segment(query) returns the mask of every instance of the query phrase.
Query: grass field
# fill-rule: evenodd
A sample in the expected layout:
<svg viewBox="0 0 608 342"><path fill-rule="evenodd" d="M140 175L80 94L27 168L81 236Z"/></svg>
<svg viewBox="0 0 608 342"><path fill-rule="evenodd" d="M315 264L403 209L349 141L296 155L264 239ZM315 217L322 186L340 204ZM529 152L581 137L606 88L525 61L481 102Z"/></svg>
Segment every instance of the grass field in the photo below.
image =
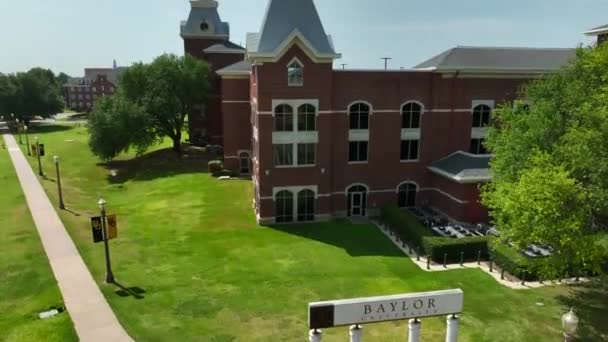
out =
<svg viewBox="0 0 608 342"><path fill-rule="evenodd" d="M77 341L69 315L65 313L46 320L40 320L37 313L47 310L51 307L63 306L63 302L42 246L6 149L0 147L0 225L1 229L0 244L0 341Z"/></svg>
<svg viewBox="0 0 608 342"><path fill-rule="evenodd" d="M465 294L465 310L462 316L461 341L560 341L560 316L572 304L580 310L582 338L591 341L606 340L608 332L608 297L603 289L556 287L519 291L507 289L479 270L457 270L432 274L421 271L372 226L351 224L343 221L299 226L263 227L257 225L253 215L251 182L243 180L221 182L201 171L206 169L205 162L189 160L176 161L162 149L138 158L126 154L110 165L101 164L88 151L86 130L82 127L48 126L36 128L48 152L42 163L47 177L43 183L51 198L56 200L56 184L51 158L55 153L60 156L67 211L60 213L85 260L122 323L137 341L304 341L307 335L307 303L313 301L456 288L462 288ZM121 287L108 286L102 283L104 273L103 247L92 243L88 217L97 214L96 201L101 195L107 200L108 212L118 214L119 238L111 243L114 271ZM365 327L366 341L404 341L407 322L370 325ZM437 341L445 338L445 317L423 320L423 341ZM343 341L347 339L347 328L325 330L324 341Z"/></svg>

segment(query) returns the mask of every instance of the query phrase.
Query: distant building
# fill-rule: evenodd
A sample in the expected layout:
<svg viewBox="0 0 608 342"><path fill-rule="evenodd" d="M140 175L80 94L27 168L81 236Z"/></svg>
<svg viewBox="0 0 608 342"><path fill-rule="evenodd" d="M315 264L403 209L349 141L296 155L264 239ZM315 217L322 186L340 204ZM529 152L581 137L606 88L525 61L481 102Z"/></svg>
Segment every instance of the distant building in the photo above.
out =
<svg viewBox="0 0 608 342"><path fill-rule="evenodd" d="M597 43L598 45L608 41L608 25L604 25L592 29L584 33L587 35L590 36L597 36Z"/></svg>
<svg viewBox="0 0 608 342"><path fill-rule="evenodd" d="M458 221L480 222L488 220L488 211L480 202L480 185L492 180L489 164L491 158L484 146L486 130L495 108L516 98L521 86L546 74L556 72L576 56L576 50L559 48L461 47L452 48L410 69L392 70L334 70L333 63L339 57L331 37L325 32L313 0L270 0L259 32L248 34L246 49L230 42L229 24L220 20L217 0L190 1L192 8L188 19L180 25L186 53L209 62L217 74L214 93L209 102L190 117L190 133L206 135L212 141L223 145L225 167L242 175L252 175L254 187L254 209L260 223L282 223L326 220L337 217L375 215L384 205L395 204L401 207L427 206ZM608 26L589 31L605 41Z"/></svg>
<svg viewBox="0 0 608 342"><path fill-rule="evenodd" d="M81 112L88 112L92 110L97 99L114 93L117 86L119 74L126 68L122 67L117 67L115 60L112 68L84 68L84 77L70 78L64 86L64 99L67 108Z"/></svg>

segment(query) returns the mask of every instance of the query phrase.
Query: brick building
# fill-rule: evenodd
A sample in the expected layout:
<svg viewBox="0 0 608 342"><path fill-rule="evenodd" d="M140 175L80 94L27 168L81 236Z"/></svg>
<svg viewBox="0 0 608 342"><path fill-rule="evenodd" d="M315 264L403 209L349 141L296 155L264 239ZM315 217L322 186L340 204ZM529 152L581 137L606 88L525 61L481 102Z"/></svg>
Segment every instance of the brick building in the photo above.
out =
<svg viewBox="0 0 608 342"><path fill-rule="evenodd" d="M226 167L243 175L251 175L255 188L254 208L260 223L302 222L329 219L333 217L374 215L383 206L394 203L402 207L428 206L456 220L474 222L488 220L487 210L479 203L479 184L491 180L488 164L490 158L483 146L486 125L490 122L493 109L504 102L513 100L522 84L558 69L576 55L573 49L455 47L408 70L335 70L332 63L339 57L331 38L325 31L312 0L270 0L260 32L248 34L246 49L229 41L229 25L219 19L216 0L191 1L190 17L180 26L186 53L210 62L217 74L216 93L191 123L191 131L207 135L224 146Z"/></svg>
<svg viewBox="0 0 608 342"><path fill-rule="evenodd" d="M120 74L125 68L116 66L115 61L113 68L84 68L84 77L70 78L67 83L63 86L64 92L64 100L67 108L80 112L87 112L91 111L97 99L104 96L113 94L118 83L117 79Z"/></svg>

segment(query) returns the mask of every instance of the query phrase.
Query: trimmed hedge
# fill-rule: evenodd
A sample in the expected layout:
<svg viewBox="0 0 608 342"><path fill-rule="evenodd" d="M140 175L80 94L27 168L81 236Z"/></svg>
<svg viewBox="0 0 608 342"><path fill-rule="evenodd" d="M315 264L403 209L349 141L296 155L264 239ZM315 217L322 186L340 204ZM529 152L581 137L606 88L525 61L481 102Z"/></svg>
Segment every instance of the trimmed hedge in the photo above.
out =
<svg viewBox="0 0 608 342"><path fill-rule="evenodd" d="M397 235L402 240L407 242L415 247L423 247L423 238L426 237L434 236L434 233L429 229L420 223L414 215L408 211L400 209L397 205L392 205L382 208L382 217L384 221Z"/></svg>
<svg viewBox="0 0 608 342"><path fill-rule="evenodd" d="M491 254L493 261L508 273L520 279L525 272L525 279L528 281L535 281L539 280L539 272L543 258L535 259L531 259L525 256L515 249L498 241L490 243Z"/></svg>
<svg viewBox="0 0 608 342"><path fill-rule="evenodd" d="M208 162L208 171L213 174L214 174L223 170L224 168L223 162L220 160L213 160Z"/></svg>
<svg viewBox="0 0 608 342"><path fill-rule="evenodd" d="M445 254L447 254L447 263L459 263L461 258L461 253L464 252L464 260L466 261L477 260L479 252L481 251L481 258L487 260L489 255L488 242L491 238L487 236L480 236L476 237L469 237L457 239L445 237L427 237L423 238L423 246L426 253L432 260L438 263L443 263Z"/></svg>

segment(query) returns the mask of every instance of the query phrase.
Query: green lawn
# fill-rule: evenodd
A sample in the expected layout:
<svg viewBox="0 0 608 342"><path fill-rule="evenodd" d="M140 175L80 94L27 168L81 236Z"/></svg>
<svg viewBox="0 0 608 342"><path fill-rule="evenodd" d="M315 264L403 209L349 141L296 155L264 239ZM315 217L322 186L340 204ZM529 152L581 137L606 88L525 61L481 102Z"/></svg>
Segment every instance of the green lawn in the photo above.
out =
<svg viewBox="0 0 608 342"><path fill-rule="evenodd" d="M255 222L252 207L252 184L244 180L221 182L201 171L206 169L205 161L175 161L162 149L136 159L126 155L110 166L100 164L87 149L87 133L83 127L49 126L37 128L48 153L42 162L48 179L43 182L52 199L56 199L56 183L51 158L54 153L60 156L66 203L70 211L60 213L84 258L123 325L137 341L304 341L307 335L307 303L313 301L456 288L462 288L465 294L465 311L462 317L461 341L560 341L560 316L572 303L580 310L582 335L588 340L605 340L608 335L608 298L605 291L559 287L519 291L507 289L479 270L458 270L433 274L420 271L372 226L338 222L300 226L260 227ZM108 200L108 212L118 214L119 238L111 243L114 272L123 289L103 284L104 267L102 246L92 244L88 218L97 212L96 203L99 195ZM407 322L367 325L365 335L372 341L404 341ZM423 320L423 341L438 341L444 338L446 321L444 317ZM324 341L343 341L347 339L347 328L327 329ZM109 176L112 169L117 176Z"/></svg>
<svg viewBox="0 0 608 342"><path fill-rule="evenodd" d="M1 229L0 246L0 341L77 341L69 315L65 313L46 320L39 320L38 313L53 307L63 307L63 301L42 246L6 149L0 147L0 225Z"/></svg>

